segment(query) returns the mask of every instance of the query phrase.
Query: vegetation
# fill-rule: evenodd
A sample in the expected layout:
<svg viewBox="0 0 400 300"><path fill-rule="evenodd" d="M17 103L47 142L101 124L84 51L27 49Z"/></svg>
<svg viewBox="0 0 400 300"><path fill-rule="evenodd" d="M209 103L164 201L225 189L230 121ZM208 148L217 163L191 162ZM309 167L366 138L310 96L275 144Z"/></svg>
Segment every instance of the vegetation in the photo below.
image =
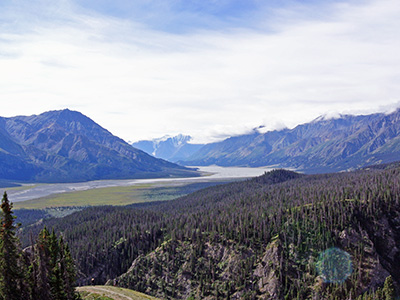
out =
<svg viewBox="0 0 400 300"><path fill-rule="evenodd" d="M64 241L62 237L58 238L54 232L50 234L46 228L41 231L36 242L23 252L20 248L18 240L15 235L16 229L12 208L12 203L9 202L7 194L4 193L1 205L2 212L1 216L0 243L0 299L3 300L34 300L38 299L49 300L71 300L80 299L79 295L75 292L74 285L76 277L75 266L68 246Z"/></svg>
<svg viewBox="0 0 400 300"><path fill-rule="evenodd" d="M148 295L131 290L123 288L112 286L100 286L96 285L94 286L88 286L78 287L77 289L84 300L157 300L157 298L152 297Z"/></svg>
<svg viewBox="0 0 400 300"><path fill-rule="evenodd" d="M166 299L357 299L383 299L393 299L400 282L400 179L400 167L394 164L381 168L374 168L348 173L318 175L303 175L283 170L276 170L254 179L208 188L163 204L140 208L126 207L92 207L68 216L60 220L49 220L44 223L62 233L70 245L80 273L79 284L88 284L93 277L96 284L115 284ZM25 244L28 240L28 234L26 230L21 234ZM30 227L37 233L41 227Z"/></svg>
<svg viewBox="0 0 400 300"><path fill-rule="evenodd" d="M73 213L74 212L79 211L84 209L84 207L54 207L56 208L34 209L15 209L14 214L21 225L26 226L34 223L43 221L44 219L55 218L61 218Z"/></svg>
<svg viewBox="0 0 400 300"><path fill-rule="evenodd" d="M13 206L18 209L38 209L36 210L58 207L81 207L90 206L113 205L126 205L138 203L142 203L156 201L163 201L175 199L203 188L220 184L225 182L212 181L187 184L188 183L179 183L171 181L172 182L163 182L161 187L160 183L154 184L143 184L131 186L125 186L101 188L65 193L56 194L36 199L26 201L16 202Z"/></svg>
<svg viewBox="0 0 400 300"><path fill-rule="evenodd" d="M95 294L97 293L92 293L84 291L82 292L80 292L80 294L83 299L84 300L112 300L114 299L103 295Z"/></svg>

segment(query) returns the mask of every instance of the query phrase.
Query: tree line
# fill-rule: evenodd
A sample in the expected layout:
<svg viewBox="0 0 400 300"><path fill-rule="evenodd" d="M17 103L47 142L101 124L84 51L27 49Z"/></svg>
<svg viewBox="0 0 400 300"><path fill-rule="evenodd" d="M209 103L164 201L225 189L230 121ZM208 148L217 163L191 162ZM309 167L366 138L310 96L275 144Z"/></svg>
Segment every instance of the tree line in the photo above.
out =
<svg viewBox="0 0 400 300"><path fill-rule="evenodd" d="M44 227L34 241L31 235L31 245L22 251L19 240L16 236L17 227L15 224L15 217L12 210L13 205L8 199L7 193L5 192L1 201L0 256L0 300L35 300L39 299L44 300L76 300L81 298L74 288L76 276L75 266L68 245L63 238L56 235L53 229L51 233Z"/></svg>

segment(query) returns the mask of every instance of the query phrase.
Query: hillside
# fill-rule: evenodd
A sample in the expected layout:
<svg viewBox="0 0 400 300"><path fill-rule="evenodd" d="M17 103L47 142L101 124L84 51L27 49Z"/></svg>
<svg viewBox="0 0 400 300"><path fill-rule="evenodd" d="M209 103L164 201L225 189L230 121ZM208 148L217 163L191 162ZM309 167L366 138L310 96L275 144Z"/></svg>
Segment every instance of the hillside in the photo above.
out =
<svg viewBox="0 0 400 300"><path fill-rule="evenodd" d="M182 135L181 134L176 136L165 136L161 138L150 140L144 140L133 143L132 146L141 150L158 158L161 158L173 162L175 162L186 159L198 151L203 145L201 144L191 144L189 143L192 138L190 136Z"/></svg>
<svg viewBox="0 0 400 300"><path fill-rule="evenodd" d="M336 118L328 119L321 117L312 122L300 125L292 129L285 129L261 133L255 129L251 134L232 137L220 142L206 145L190 157L182 161L183 164L199 166L216 164L222 166L249 166L253 167L275 165L286 168L292 168L309 173L316 173L333 172L356 169L368 165L384 163L395 161L400 157L400 109L390 114L376 114L361 116L343 115Z"/></svg>
<svg viewBox="0 0 400 300"><path fill-rule="evenodd" d="M83 300L96 300L99 296L99 300L107 300L111 299L112 300L157 300L157 298L146 295L145 294L126 289L116 287L104 286L86 286L82 287L78 287L77 290L83 297Z"/></svg>
<svg viewBox="0 0 400 300"><path fill-rule="evenodd" d="M95 207L78 212L59 220L48 220L43 223L62 233L70 245L80 271L79 284L88 284L91 278L95 278L95 284L113 284L115 277L118 286L129 288L164 299L356 299L360 296L376 294L373 299L380 299L392 280L395 287L400 287L400 163L352 172L320 175L302 175L291 171L275 170L254 179L208 188L170 202L145 208ZM24 243L29 243L28 231L24 231ZM28 228L35 232L44 224Z"/></svg>
<svg viewBox="0 0 400 300"><path fill-rule="evenodd" d="M78 112L66 109L59 111L50 111L39 115L27 116L20 116L9 118L0 118L0 179L46 182L62 182L110 179L160 177L179 176L196 176L196 172L153 157L133 147L103 128L87 117Z"/></svg>

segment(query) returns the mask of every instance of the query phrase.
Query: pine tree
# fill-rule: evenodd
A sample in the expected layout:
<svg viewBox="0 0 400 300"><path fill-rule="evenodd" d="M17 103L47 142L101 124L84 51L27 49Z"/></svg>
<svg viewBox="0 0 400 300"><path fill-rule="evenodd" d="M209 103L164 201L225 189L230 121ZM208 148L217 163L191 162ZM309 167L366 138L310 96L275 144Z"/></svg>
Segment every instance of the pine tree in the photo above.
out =
<svg viewBox="0 0 400 300"><path fill-rule="evenodd" d="M61 236L59 241L60 259L60 267L61 275L63 280L64 288L65 293L68 300L78 299L74 286L76 279L76 272L75 265L70 252L68 245L64 241Z"/></svg>
<svg viewBox="0 0 400 300"><path fill-rule="evenodd" d="M80 299L79 294L75 292L74 285L76 278L76 273L75 266L68 247L64 242L62 238L58 239L54 231L50 234L46 227L40 232L35 244L31 237L32 245L28 250L23 252L19 248L19 242L15 235L16 228L14 224L14 218L12 210L12 205L9 201L6 193L4 193L1 206L2 212L1 218L0 239L0 300L68 300L75 300Z"/></svg>
<svg viewBox="0 0 400 300"><path fill-rule="evenodd" d="M31 241L31 251L30 251L28 272L27 276L28 276L27 282L28 282L30 286L30 290L31 298L34 299L39 299L40 297L40 293L38 283L38 266L35 253L35 244L34 242L32 232L30 237Z"/></svg>
<svg viewBox="0 0 400 300"><path fill-rule="evenodd" d="M388 276L385 280L383 289L383 293L385 297L385 300L393 300L395 295L394 287L393 282L393 280L391 276Z"/></svg>
<svg viewBox="0 0 400 300"><path fill-rule="evenodd" d="M59 244L58 239L53 229L48 239L48 243L49 263L49 271L48 269L50 284L50 289L52 298L62 300L67 299L66 294L64 290L64 283L62 279L62 274L60 260L61 256Z"/></svg>
<svg viewBox="0 0 400 300"><path fill-rule="evenodd" d="M37 260L36 264L37 270L37 277L36 281L38 286L39 294L41 300L51 300L55 299L60 300L70 300L79 299L79 295L75 291L74 285L76 278L76 274L74 262L72 258L67 243L66 245L62 238L58 239L53 229L51 235L46 227L40 232L36 246L36 254Z"/></svg>
<svg viewBox="0 0 400 300"><path fill-rule="evenodd" d="M37 290L40 296L41 300L52 300L50 286L50 262L49 245L48 247L49 239L49 233L46 226L39 234L35 249L35 262L37 269L37 277L36 281L37 285Z"/></svg>
<svg viewBox="0 0 400 300"><path fill-rule="evenodd" d="M14 218L12 208L12 203L9 202L7 194L5 192L2 199L1 208L2 212L0 234L0 299L9 300L18 300L22 299L24 286L23 281L24 275L22 261L20 252L18 248L18 241L15 235L16 228L14 224Z"/></svg>

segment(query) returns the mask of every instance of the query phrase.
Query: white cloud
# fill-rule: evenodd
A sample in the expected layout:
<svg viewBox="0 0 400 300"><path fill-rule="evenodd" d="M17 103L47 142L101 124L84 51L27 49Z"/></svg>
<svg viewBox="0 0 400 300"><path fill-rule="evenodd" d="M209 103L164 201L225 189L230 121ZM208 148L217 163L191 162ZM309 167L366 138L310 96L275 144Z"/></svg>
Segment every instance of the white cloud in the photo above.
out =
<svg viewBox="0 0 400 300"><path fill-rule="evenodd" d="M190 33L177 34L152 30L142 24L80 10L64 0L62 10L51 6L39 17L19 7L18 14L10 12L2 18L15 21L17 26L10 26L0 36L0 98L8 105L2 107L2 116L38 113L52 109L69 108L81 111L115 134L127 140L136 140L180 133L189 134L195 137L195 142L212 141L228 134L243 133L263 124L272 129L285 125L292 127L299 123L309 121L326 112L351 113L369 113L399 104L400 52L400 38L398 34L400 8L396 0L377 0L354 4L335 4L325 9L323 18L313 19L305 12L292 14L287 8L269 22L267 31L242 28L219 30L197 30Z"/></svg>

